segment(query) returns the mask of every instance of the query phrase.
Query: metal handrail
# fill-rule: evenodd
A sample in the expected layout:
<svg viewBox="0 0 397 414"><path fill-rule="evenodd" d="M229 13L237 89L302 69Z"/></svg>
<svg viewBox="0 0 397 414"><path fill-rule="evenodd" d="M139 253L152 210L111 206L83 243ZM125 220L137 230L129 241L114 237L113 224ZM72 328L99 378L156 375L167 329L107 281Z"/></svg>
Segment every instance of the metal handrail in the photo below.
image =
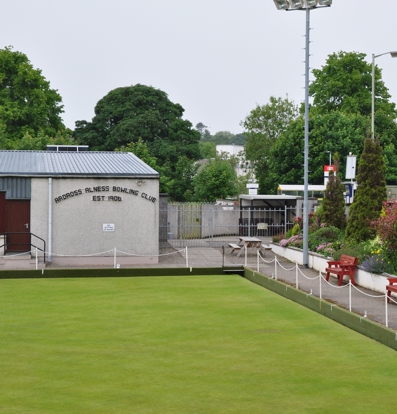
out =
<svg viewBox="0 0 397 414"><path fill-rule="evenodd" d="M30 246L35 248L43 252L43 256L44 264L46 261L46 243L44 239L32 233L28 232L8 232L4 233L0 233L0 236L5 236L4 238L5 242L4 244L0 246L0 248L5 247L4 251L6 252L7 250L7 246L12 244L7 243L7 239L9 235L18 234L22 235L23 233L24 235L29 234L30 236ZM35 245L32 241L32 236L42 241L43 243L43 248L39 248L41 247Z"/></svg>

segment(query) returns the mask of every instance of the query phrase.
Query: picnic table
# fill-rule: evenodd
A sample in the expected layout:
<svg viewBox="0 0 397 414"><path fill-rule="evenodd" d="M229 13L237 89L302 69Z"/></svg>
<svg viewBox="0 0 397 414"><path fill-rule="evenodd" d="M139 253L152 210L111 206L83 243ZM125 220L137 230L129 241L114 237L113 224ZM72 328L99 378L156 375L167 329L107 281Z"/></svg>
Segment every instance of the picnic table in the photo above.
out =
<svg viewBox="0 0 397 414"><path fill-rule="evenodd" d="M246 237L240 236L239 238L240 240L238 244L240 247L239 251L237 255L239 257L242 253L244 251L249 249L250 248L255 248L259 251L262 247L262 243L261 239L254 237Z"/></svg>

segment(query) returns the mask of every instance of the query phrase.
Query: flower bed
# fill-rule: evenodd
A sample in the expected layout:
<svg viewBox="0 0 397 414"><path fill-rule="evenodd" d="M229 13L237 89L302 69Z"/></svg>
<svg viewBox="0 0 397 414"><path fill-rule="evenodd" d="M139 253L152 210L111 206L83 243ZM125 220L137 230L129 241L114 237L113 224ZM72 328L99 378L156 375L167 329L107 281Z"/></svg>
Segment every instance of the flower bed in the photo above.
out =
<svg viewBox="0 0 397 414"><path fill-rule="evenodd" d="M355 276L356 285L384 294L386 291L386 285L388 284L387 277L391 276L387 274L376 274L368 272L359 267ZM295 247L283 247L276 243L270 244L274 253L287 259L294 263L301 265L303 264L303 250ZM325 270L327 266L327 261L332 259L316 253L309 252L308 257L308 266L313 269L325 274Z"/></svg>

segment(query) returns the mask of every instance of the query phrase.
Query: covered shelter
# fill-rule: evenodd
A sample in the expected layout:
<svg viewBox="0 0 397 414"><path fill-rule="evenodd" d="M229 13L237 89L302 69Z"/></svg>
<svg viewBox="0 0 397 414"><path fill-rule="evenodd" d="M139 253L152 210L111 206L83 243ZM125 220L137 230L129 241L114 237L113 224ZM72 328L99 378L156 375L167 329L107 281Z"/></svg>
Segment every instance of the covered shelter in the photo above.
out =
<svg viewBox="0 0 397 414"><path fill-rule="evenodd" d="M264 234L271 236L279 234L285 234L295 223L295 218L303 216L303 197L290 195L239 195L240 208L239 229L239 235L244 236L252 236L256 234L260 231ZM317 198L309 197L309 211L314 211L315 204L317 206Z"/></svg>

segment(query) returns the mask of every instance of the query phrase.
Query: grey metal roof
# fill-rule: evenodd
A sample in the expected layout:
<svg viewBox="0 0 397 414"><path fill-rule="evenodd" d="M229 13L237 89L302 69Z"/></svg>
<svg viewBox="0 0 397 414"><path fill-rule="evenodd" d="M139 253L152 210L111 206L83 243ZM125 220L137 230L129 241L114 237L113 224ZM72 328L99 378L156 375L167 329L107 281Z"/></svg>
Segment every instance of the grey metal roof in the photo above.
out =
<svg viewBox="0 0 397 414"><path fill-rule="evenodd" d="M42 176L46 177L61 176L93 176L132 177L159 178L158 172L154 170L132 153L124 152L64 152L42 151L10 151L0 150L0 176L20 176L31 177Z"/></svg>

